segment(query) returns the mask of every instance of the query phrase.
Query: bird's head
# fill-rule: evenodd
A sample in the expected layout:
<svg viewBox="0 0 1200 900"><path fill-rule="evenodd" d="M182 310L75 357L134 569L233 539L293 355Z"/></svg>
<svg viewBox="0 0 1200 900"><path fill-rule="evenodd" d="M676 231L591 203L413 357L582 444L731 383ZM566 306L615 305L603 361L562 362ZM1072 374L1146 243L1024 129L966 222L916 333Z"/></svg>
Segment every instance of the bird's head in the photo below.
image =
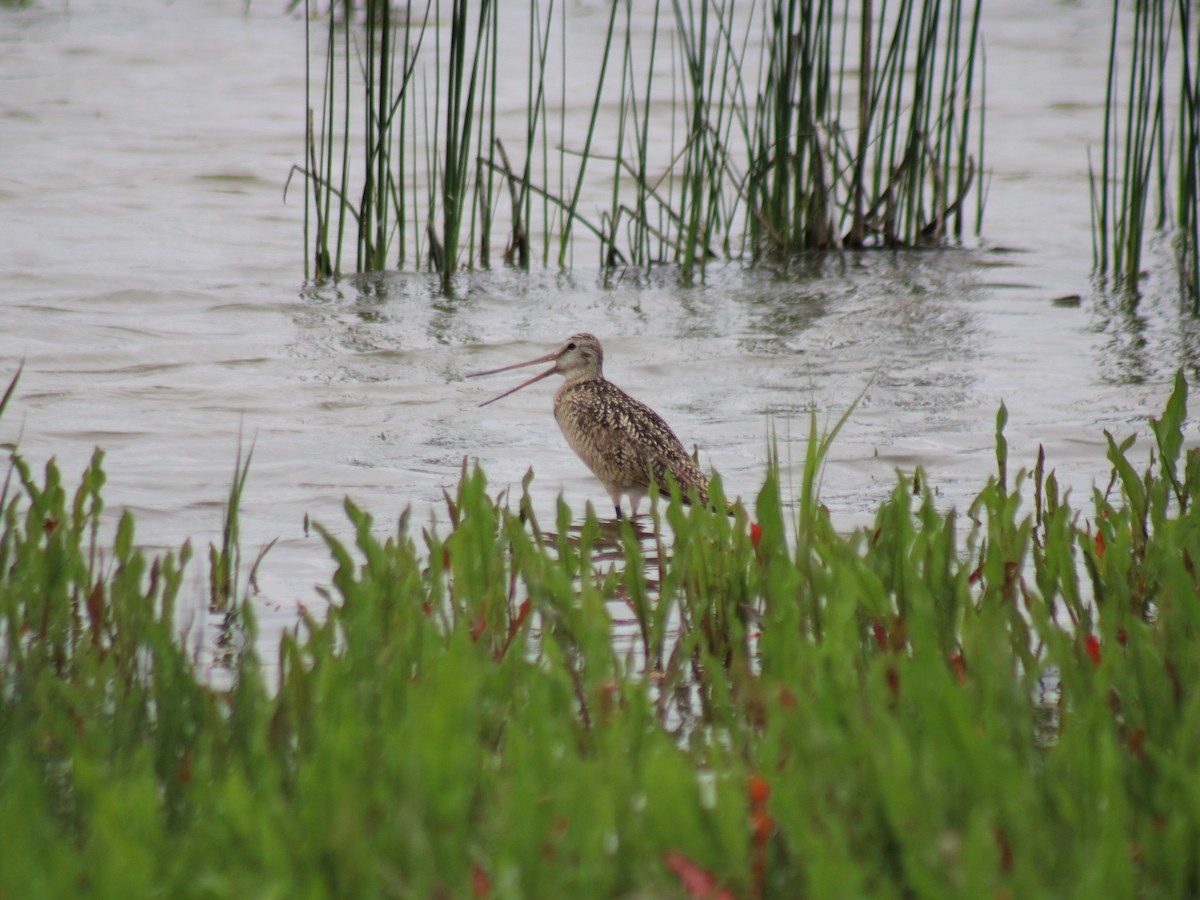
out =
<svg viewBox="0 0 1200 900"><path fill-rule="evenodd" d="M470 374L466 377L476 377L493 374L540 363L554 363L550 369L479 405L485 406L553 374L563 375L568 381L588 380L602 377L603 351L600 342L594 335L587 333L578 333L569 338L553 352L537 358L491 370Z"/></svg>

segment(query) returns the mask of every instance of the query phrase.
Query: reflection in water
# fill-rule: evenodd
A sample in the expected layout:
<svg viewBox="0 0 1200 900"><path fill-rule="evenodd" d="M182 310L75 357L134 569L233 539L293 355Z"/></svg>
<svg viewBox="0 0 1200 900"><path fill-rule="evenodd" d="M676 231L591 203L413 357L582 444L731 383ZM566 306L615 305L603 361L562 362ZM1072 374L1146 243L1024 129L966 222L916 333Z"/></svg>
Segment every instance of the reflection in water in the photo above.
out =
<svg viewBox="0 0 1200 900"><path fill-rule="evenodd" d="M1176 287L1169 280L1140 295L1102 285L1096 289L1092 312L1095 331L1106 338L1098 364L1098 377L1111 384L1124 385L1160 383L1171 378L1177 369L1184 369L1191 381L1200 380L1200 321L1181 299Z"/></svg>
<svg viewBox="0 0 1200 900"><path fill-rule="evenodd" d="M608 636L614 658L622 661L625 671L632 677L644 678L650 701L656 705L661 723L683 740L691 730L704 725L702 694L708 676L702 675L705 663L699 645L689 650L682 637L686 612L691 603L683 595L688 592L677 581L669 597L662 596L663 574L670 566L674 539L664 520L651 513L629 520L607 520L572 523L561 539L577 550L586 541L593 565L590 576L613 584L613 593L605 605L611 629ZM628 589L629 580L623 574L630 558L626 545L626 534L634 543L643 562L641 582L645 606L640 609ZM545 639L549 623L536 621L530 633L534 648ZM552 552L561 549L559 533L535 531L542 534L544 546ZM694 634L706 632L710 623L693 621L687 626ZM742 609L739 614L756 619L756 611ZM524 598L510 597L513 604Z"/></svg>
<svg viewBox="0 0 1200 900"><path fill-rule="evenodd" d="M1109 338L1105 346L1107 362L1115 371L1118 380L1130 383L1143 383L1154 365L1148 354L1150 343L1147 337L1148 323L1138 307L1137 298L1121 292L1115 293L1102 292L1098 295L1095 312L1100 320L1098 330Z"/></svg>

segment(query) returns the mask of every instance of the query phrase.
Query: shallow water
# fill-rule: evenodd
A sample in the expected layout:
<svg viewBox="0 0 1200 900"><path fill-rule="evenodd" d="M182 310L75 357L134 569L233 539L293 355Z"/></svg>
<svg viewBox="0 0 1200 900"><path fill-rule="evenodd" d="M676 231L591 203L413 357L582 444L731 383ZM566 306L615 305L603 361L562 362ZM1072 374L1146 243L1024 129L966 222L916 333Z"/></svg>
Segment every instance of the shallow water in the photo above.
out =
<svg viewBox="0 0 1200 900"><path fill-rule="evenodd" d="M985 236L977 248L917 254L852 254L799 263L787 272L715 267L701 286L681 287L670 276L601 286L593 271L480 274L454 299L437 298L425 274L390 274L313 288L303 285L302 205L282 192L289 169L303 155L304 23L269 4L72 1L0 9L0 381L26 360L20 387L0 430L36 462L55 454L73 479L99 444L107 451L108 506L136 512L140 541L154 547L215 540L239 445L255 447L242 524L246 556L277 538L259 573L260 624L266 649L332 574L321 540L305 531L306 516L344 532L341 504L347 494L373 512L383 530L411 503L418 523L437 515L442 490L455 482L464 456L481 461L494 484L516 483L532 463L535 495L547 517L560 490L577 510L589 500L605 513L608 498L560 438L549 410L554 384L545 381L482 411L475 404L516 383L517 372L480 383L462 375L544 354L572 331L593 331L605 341L607 376L661 412L688 446L723 473L729 493L751 495L760 483L771 428L784 440L783 458L801 461L810 408L831 423L865 390L864 398L833 450L824 480L824 501L845 528L863 523L893 484L894 470L923 466L947 504L965 502L994 469L993 432L997 405L1007 404L1011 464L1032 466L1039 446L1078 496L1107 478L1103 431L1145 431L1144 418L1161 410L1177 366L1196 378L1200 328L1178 309L1169 267L1163 262L1136 308L1093 286L1086 158L1102 122L1107 5L1026 0L984 6L988 90ZM207 576L193 564L197 616ZM585 29L596 8L574 11Z"/></svg>

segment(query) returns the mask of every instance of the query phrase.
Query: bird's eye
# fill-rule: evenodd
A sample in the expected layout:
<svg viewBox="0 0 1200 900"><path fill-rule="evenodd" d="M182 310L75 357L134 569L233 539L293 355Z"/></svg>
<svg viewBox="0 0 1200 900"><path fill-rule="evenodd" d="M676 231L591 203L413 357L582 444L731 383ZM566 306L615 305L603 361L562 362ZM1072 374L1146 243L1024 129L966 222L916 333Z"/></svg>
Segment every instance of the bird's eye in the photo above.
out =
<svg viewBox="0 0 1200 900"><path fill-rule="evenodd" d="M567 350L573 350L577 349L576 345L574 342L570 342L567 346Z"/></svg>

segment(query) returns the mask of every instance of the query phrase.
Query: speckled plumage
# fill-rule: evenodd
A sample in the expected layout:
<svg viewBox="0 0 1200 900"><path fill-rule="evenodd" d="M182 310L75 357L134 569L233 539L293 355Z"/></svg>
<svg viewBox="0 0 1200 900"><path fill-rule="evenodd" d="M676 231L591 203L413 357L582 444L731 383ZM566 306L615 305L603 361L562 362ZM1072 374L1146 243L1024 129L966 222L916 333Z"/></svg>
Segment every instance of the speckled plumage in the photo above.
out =
<svg viewBox="0 0 1200 900"><path fill-rule="evenodd" d="M686 495L694 488L701 502L707 502L707 478L684 449L677 436L657 413L603 378L603 349L597 337L582 332L569 338L559 349L543 357L492 372L553 360L555 367L494 398L489 403L553 373L566 377L554 396L554 415L569 445L599 479L612 499L617 516L621 517L621 496L629 496L633 516L653 481L665 490L668 471Z"/></svg>

